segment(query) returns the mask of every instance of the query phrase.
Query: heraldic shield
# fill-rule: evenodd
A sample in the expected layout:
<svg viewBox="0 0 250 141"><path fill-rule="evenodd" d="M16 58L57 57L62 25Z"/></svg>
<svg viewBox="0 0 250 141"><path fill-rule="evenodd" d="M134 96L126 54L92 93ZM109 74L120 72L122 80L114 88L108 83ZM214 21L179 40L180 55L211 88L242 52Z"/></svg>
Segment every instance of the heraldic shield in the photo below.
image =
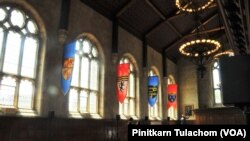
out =
<svg viewBox="0 0 250 141"><path fill-rule="evenodd" d="M68 44L64 47L63 62L62 70L61 85L64 96L65 95L67 94L70 88L72 77L73 68L74 64L75 48L76 42L75 41Z"/></svg>
<svg viewBox="0 0 250 141"><path fill-rule="evenodd" d="M177 105L177 99L176 101L177 97L177 85L175 84L171 84L167 86L168 101L168 108L172 107L172 105L175 109Z"/></svg>
<svg viewBox="0 0 250 141"><path fill-rule="evenodd" d="M150 105L150 106L154 106L155 102L156 104L158 92L158 87L159 83L158 76L149 76L148 79L148 101Z"/></svg>
<svg viewBox="0 0 250 141"><path fill-rule="evenodd" d="M125 63L123 64L119 64L117 68L117 95L118 101L121 103L123 103L126 97L126 96L128 89L128 82L130 70L130 65L129 63Z"/></svg>

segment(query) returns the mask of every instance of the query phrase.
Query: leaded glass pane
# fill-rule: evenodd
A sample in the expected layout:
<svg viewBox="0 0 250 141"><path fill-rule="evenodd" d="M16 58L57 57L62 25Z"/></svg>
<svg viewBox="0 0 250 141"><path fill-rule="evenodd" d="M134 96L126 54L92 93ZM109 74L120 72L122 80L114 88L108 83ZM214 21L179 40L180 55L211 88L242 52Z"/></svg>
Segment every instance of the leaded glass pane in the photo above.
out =
<svg viewBox="0 0 250 141"><path fill-rule="evenodd" d="M84 57L82 58L81 67L81 84L80 82L81 87L85 88L89 88L89 63L90 63L88 58Z"/></svg>
<svg viewBox="0 0 250 141"><path fill-rule="evenodd" d="M97 57L98 53L96 49L97 48L92 48L92 53L93 57Z"/></svg>
<svg viewBox="0 0 250 141"><path fill-rule="evenodd" d="M133 64L130 64L130 71L133 72L134 71L134 67Z"/></svg>
<svg viewBox="0 0 250 141"><path fill-rule="evenodd" d="M11 25L7 22L6 22L3 24L5 28L9 28L10 26Z"/></svg>
<svg viewBox="0 0 250 141"><path fill-rule="evenodd" d="M119 114L122 115L124 114L123 108L123 104L119 102Z"/></svg>
<svg viewBox="0 0 250 141"><path fill-rule="evenodd" d="M29 20L27 24L27 28L29 32L34 34L37 33L37 27L35 23L33 21Z"/></svg>
<svg viewBox="0 0 250 141"><path fill-rule="evenodd" d="M81 91L80 96L80 112L85 113L87 112L87 108L88 94L86 91Z"/></svg>
<svg viewBox="0 0 250 141"><path fill-rule="evenodd" d="M219 74L219 70L218 69L214 69L213 72L213 78L214 88L219 88L220 86L220 81Z"/></svg>
<svg viewBox="0 0 250 141"><path fill-rule="evenodd" d="M129 96L134 98L135 96L135 79L133 74L130 74L129 77Z"/></svg>
<svg viewBox="0 0 250 141"><path fill-rule="evenodd" d="M0 8L0 21L3 21L6 17L6 13L4 9L2 8Z"/></svg>
<svg viewBox="0 0 250 141"><path fill-rule="evenodd" d="M158 117L158 104L157 106L158 103L154 105L153 110L153 117Z"/></svg>
<svg viewBox="0 0 250 141"><path fill-rule="evenodd" d="M221 86L220 77L219 70L219 66L218 62L214 62L212 71L213 77L213 82L214 94L214 98L215 104L220 104L222 103L221 94L221 89L219 88L221 88L220 84Z"/></svg>
<svg viewBox="0 0 250 141"><path fill-rule="evenodd" d="M95 92L91 92L90 94L90 98L89 103L90 101L89 105L90 107L89 112L92 113L97 113L97 94Z"/></svg>
<svg viewBox="0 0 250 141"><path fill-rule="evenodd" d="M35 71L37 56L38 47L38 43L37 40L31 37L27 37L24 44L23 56L22 63L21 71L21 75L26 77L35 78Z"/></svg>
<svg viewBox="0 0 250 141"><path fill-rule="evenodd" d="M32 82L25 80L21 80L19 91L18 106L18 108L32 109L32 102L33 90L34 86L33 86Z"/></svg>
<svg viewBox="0 0 250 141"><path fill-rule="evenodd" d="M98 77L99 79L98 75L99 77L98 73L99 75L98 62L96 60L92 60L91 63L91 67L90 74L91 72L90 76L91 74L90 79L90 89L94 90L98 90Z"/></svg>
<svg viewBox="0 0 250 141"><path fill-rule="evenodd" d="M77 51L81 50L80 49L81 42L78 40L76 42L76 49L75 47L76 51Z"/></svg>
<svg viewBox="0 0 250 141"><path fill-rule="evenodd" d="M222 103L221 97L221 93L220 89L217 89L214 91L215 95L215 103L217 104Z"/></svg>
<svg viewBox="0 0 250 141"><path fill-rule="evenodd" d="M3 78L0 85L0 105L7 106L14 106L15 91L16 87L16 80L14 78L8 77L3 77Z"/></svg>
<svg viewBox="0 0 250 141"><path fill-rule="evenodd" d="M2 53L3 43L4 33L2 28L0 26L0 55ZM1 57L0 59L1 61Z"/></svg>
<svg viewBox="0 0 250 141"><path fill-rule="evenodd" d="M4 58L3 72L9 73L12 74L17 74L18 68L19 58L20 52L21 36L20 34L12 31L10 31L7 38L6 49L5 53Z"/></svg>
<svg viewBox="0 0 250 141"><path fill-rule="evenodd" d="M78 98L78 95L77 90L73 89L71 89L69 93L69 111L73 112L77 112L78 99L77 101Z"/></svg>
<svg viewBox="0 0 250 141"><path fill-rule="evenodd" d="M129 108L130 112L130 115L135 115L135 103L134 99L130 99L129 104L129 106L130 110Z"/></svg>
<svg viewBox="0 0 250 141"><path fill-rule="evenodd" d="M129 63L129 61L126 57L123 62L125 63Z"/></svg>
<svg viewBox="0 0 250 141"><path fill-rule="evenodd" d="M16 9L14 9L11 13L11 17L10 18L12 25L20 27L20 28L23 27L23 26L25 22L24 16L22 12Z"/></svg>
<svg viewBox="0 0 250 141"><path fill-rule="evenodd" d="M129 115L129 110L128 112L129 108L129 105L127 97L124 101L123 106L124 110L123 108L124 114L125 115Z"/></svg>
<svg viewBox="0 0 250 141"><path fill-rule="evenodd" d="M83 42L83 52L86 53L90 53L91 48L90 45L89 41L85 40Z"/></svg>
<svg viewBox="0 0 250 141"><path fill-rule="evenodd" d="M79 86L79 77L80 63L79 59L80 61L80 59L78 55L76 54L75 56L73 70L72 78L71 83L72 86Z"/></svg>

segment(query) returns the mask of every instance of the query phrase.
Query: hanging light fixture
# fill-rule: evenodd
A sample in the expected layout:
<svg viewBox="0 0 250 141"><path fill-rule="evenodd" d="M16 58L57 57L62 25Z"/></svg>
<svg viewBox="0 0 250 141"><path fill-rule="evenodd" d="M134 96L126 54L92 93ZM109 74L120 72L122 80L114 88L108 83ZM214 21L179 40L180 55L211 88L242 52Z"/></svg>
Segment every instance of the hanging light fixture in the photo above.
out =
<svg viewBox="0 0 250 141"><path fill-rule="evenodd" d="M218 59L219 57L226 56L234 56L234 52L231 50L225 50L227 51L220 52L214 55L214 59Z"/></svg>
<svg viewBox="0 0 250 141"><path fill-rule="evenodd" d="M184 55L185 56L190 57L192 62L196 65L197 65L197 69L200 77L203 78L204 73L206 69L205 66L205 65L211 58L211 56L221 48L221 44L218 41L210 39L194 39L196 40L189 41L181 45L179 49L180 53Z"/></svg>
<svg viewBox="0 0 250 141"><path fill-rule="evenodd" d="M191 14L191 12L200 11L205 9L209 7L214 1L215 0L176 0L176 4L177 8L181 10L186 12L190 12Z"/></svg>
<svg viewBox="0 0 250 141"><path fill-rule="evenodd" d="M218 41L210 39L197 39L195 40L189 41L181 45L179 49L180 53L181 53L186 56L195 57L208 56L213 53L217 51L221 46L221 45Z"/></svg>
<svg viewBox="0 0 250 141"><path fill-rule="evenodd" d="M196 38L192 40L186 42L181 45L179 49L179 52L183 55L187 57L190 57L192 62L196 65L197 65L197 69L200 77L203 78L204 73L206 69L205 66L211 59L215 52L217 52L221 47L221 45L219 41L202 37L201 33L199 33L199 12L202 10L206 9L213 1L214 0L209 0L205 1L197 0L189 1L191 0L176 0L176 5L180 10L188 12L193 12L194 14L195 19L196 23ZM186 6L182 6L181 2L186 4Z"/></svg>

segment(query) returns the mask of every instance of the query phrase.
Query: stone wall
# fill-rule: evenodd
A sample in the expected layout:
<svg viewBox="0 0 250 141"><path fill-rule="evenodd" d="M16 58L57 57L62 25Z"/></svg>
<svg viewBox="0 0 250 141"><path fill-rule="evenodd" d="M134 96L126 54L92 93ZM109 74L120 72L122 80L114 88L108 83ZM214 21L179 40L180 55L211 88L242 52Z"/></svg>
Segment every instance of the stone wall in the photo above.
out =
<svg viewBox="0 0 250 141"><path fill-rule="evenodd" d="M60 86L63 51L63 46L58 41L58 33L61 10L61 0L45 0L41 1L31 0L22 0L18 1L8 0L1 1L2 2L12 3L17 4L26 11L30 12L31 16L37 21L39 28L44 34L41 38L44 42L42 49L43 51L41 55L44 57L40 59L44 66L41 70L41 85L41 91L36 95L35 106L35 110L38 117L47 117L49 112L52 110L57 118L68 118L68 95L64 96L62 93ZM91 37L95 38L99 49L103 57L101 61L103 68L102 77L103 75L103 82L101 82L102 94L99 105L100 115L105 119L113 119L118 113L118 101L116 95L116 67L118 62L113 63L112 52L112 22L83 3L79 0L72 0L71 5L66 43L67 43L75 39L80 35L85 34L91 35ZM133 57L137 67L138 73L138 83L139 105L137 106L137 112L138 120L148 115L147 88L147 71L152 67L157 69L160 76L161 90L160 89L162 95L164 94L163 89L165 85L162 78L162 58L161 54L157 52L149 46L148 47L147 65L147 68L143 68L142 63L142 41L137 38L119 26L118 33L118 60L125 54L129 54ZM161 117L166 118L166 113L165 105L166 103L165 97L162 96L162 101Z"/></svg>
<svg viewBox="0 0 250 141"><path fill-rule="evenodd" d="M184 108L187 105L193 105L195 110L196 109L199 108L198 102L197 79L196 66L191 63L187 58L181 58L178 62L178 72L179 92L179 116L185 113ZM194 117L190 118L193 119L193 118Z"/></svg>

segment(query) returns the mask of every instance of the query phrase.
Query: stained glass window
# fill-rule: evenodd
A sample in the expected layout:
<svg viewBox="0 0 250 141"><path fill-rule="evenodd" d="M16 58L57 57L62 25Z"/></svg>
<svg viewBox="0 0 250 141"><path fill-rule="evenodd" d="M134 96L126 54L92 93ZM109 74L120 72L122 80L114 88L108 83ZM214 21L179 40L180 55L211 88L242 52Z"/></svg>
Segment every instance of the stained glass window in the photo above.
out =
<svg viewBox="0 0 250 141"><path fill-rule="evenodd" d="M136 117L136 85L136 72L134 68L135 68L133 63L128 57L124 57L120 60L119 64L128 63L130 64L130 71L129 78L128 89L125 100L124 101L121 105L121 103L119 103L119 113L121 116L122 117L128 118L129 117Z"/></svg>
<svg viewBox="0 0 250 141"><path fill-rule="evenodd" d="M75 61L74 63L72 79L70 92L69 93L69 111L70 113L74 113L87 114L85 113L94 114L98 114L98 105L100 89L99 83L100 73L100 66L99 62L100 62L97 49L94 43L86 37L84 36L77 40L76 47Z"/></svg>
<svg viewBox="0 0 250 141"><path fill-rule="evenodd" d="M213 84L214 100L215 104L222 104L221 89L221 84L219 70L219 65L217 61L216 60L213 64L212 71L213 80Z"/></svg>
<svg viewBox="0 0 250 141"><path fill-rule="evenodd" d="M0 107L6 107L11 108L31 110L33 109L35 92L36 77L39 46L39 30L37 24L34 19L31 18L29 14L26 13L21 9L12 6L2 5L0 7L0 73L3 75L0 75Z"/></svg>

